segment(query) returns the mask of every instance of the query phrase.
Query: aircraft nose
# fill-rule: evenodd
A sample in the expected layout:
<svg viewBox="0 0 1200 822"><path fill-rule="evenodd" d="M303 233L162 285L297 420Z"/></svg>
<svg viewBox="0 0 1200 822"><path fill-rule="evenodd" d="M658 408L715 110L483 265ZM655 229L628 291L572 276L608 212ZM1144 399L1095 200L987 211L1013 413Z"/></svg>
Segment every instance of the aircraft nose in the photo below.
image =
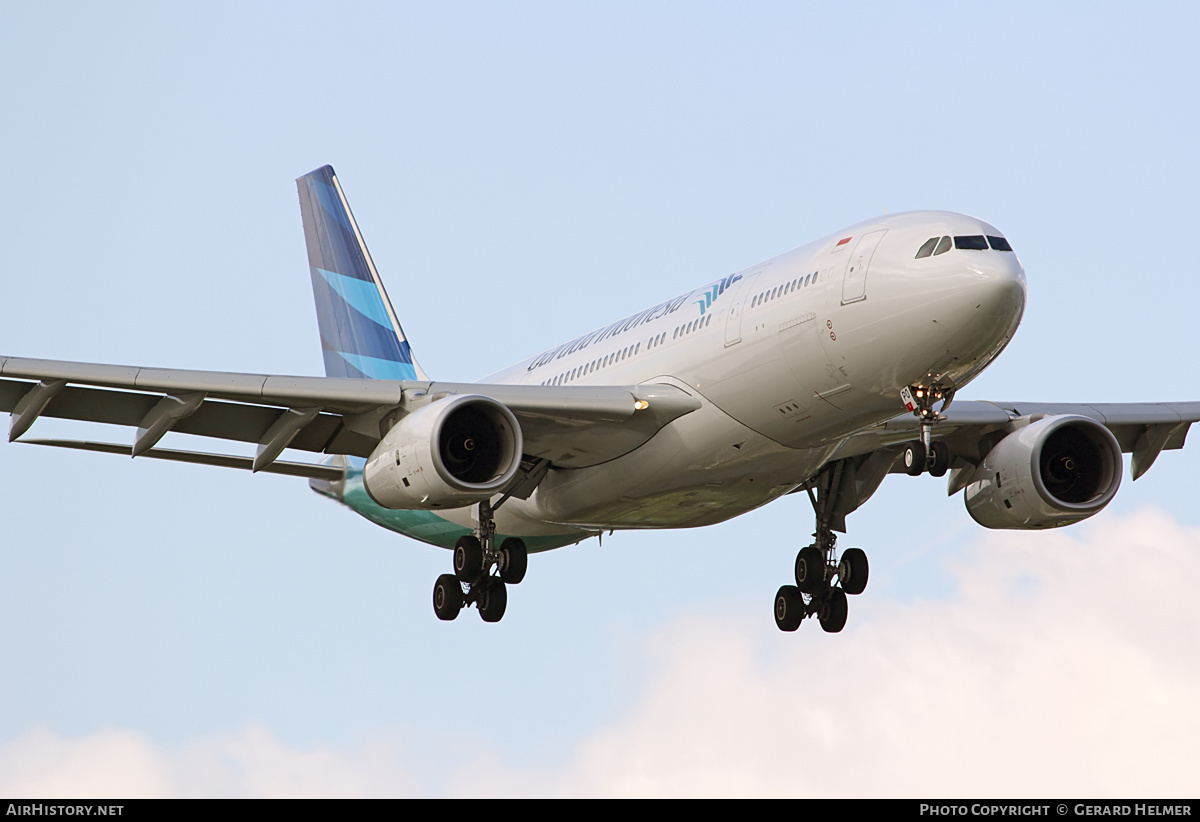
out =
<svg viewBox="0 0 1200 822"><path fill-rule="evenodd" d="M990 252L971 264L965 273L962 294L965 309L977 319L985 319L1015 327L1023 313L1026 297L1026 282L1024 270L1015 254L1011 252Z"/></svg>
<svg viewBox="0 0 1200 822"><path fill-rule="evenodd" d="M1026 283L1023 268L1013 252L985 251L951 275L954 285L948 298L943 304L945 327L950 335L945 344L945 350L953 352L957 362L990 361L1016 332L1024 311L1026 296Z"/></svg>

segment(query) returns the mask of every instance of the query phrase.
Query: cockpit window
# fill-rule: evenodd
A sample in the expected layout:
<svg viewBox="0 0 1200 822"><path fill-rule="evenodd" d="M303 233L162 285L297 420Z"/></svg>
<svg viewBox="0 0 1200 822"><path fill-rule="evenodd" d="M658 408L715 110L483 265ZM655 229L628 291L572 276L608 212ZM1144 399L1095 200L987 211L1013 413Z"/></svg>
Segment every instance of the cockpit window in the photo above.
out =
<svg viewBox="0 0 1200 822"><path fill-rule="evenodd" d="M939 239L938 237L933 237L926 241L920 248L916 254L915 258L918 259L931 256L936 245Z"/></svg>
<svg viewBox="0 0 1200 822"><path fill-rule="evenodd" d="M951 248L951 240L949 236L943 236L933 254L935 256L945 253Z"/></svg>
<svg viewBox="0 0 1200 822"><path fill-rule="evenodd" d="M1003 237L987 235L987 239L992 249L1002 251L1011 252L1013 249L1007 240Z"/></svg>
<svg viewBox="0 0 1200 822"><path fill-rule="evenodd" d="M954 236L954 242L956 249L975 250L986 250L988 247L985 237L981 235L967 235L965 236Z"/></svg>

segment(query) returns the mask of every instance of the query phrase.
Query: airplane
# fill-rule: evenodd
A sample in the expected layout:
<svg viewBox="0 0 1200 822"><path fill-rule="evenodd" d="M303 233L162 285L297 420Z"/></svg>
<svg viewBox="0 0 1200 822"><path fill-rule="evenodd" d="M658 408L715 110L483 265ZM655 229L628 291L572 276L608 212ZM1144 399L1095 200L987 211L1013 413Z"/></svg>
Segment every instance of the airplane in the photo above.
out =
<svg viewBox="0 0 1200 822"><path fill-rule="evenodd" d="M948 494L961 492L971 518L987 528L1043 530L1093 517L1114 498L1123 476L1122 453L1130 453L1133 480L1145 473L1163 450L1182 448L1190 425L1200 419L1200 403L1080 404L955 401L956 394L999 356L1019 327L1026 301L1025 270L1003 233L984 221L958 213L929 211L890 215L860 223L673 297L546 350L475 383L434 381L420 368L332 167L325 165L297 180L326 377L287 376L146 368L0 356L0 410L11 414L9 441L307 477L311 488L384 528L453 552L453 571L437 578L432 600L437 618L451 621L473 604L487 623L503 618L508 588L524 580L530 554L567 546L610 530L699 527L732 519L791 493L807 494L815 514L814 542L798 549L791 580L777 591L773 610L778 628L793 632L808 617L835 634L847 623L848 597L863 593L870 575L863 549L836 549L848 515L866 503L889 473L948 475ZM132 443L23 438L40 416L136 427ZM254 457L160 447L169 431L255 445ZM321 461L280 459L286 449L325 455Z"/></svg>

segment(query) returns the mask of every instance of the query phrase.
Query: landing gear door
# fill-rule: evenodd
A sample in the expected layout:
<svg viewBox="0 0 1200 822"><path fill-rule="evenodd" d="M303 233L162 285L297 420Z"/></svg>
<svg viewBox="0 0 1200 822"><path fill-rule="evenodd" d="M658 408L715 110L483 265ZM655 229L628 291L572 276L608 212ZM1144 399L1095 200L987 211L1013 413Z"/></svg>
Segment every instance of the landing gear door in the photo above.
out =
<svg viewBox="0 0 1200 822"><path fill-rule="evenodd" d="M725 346L728 347L741 342L741 330L745 304L752 288L751 284L756 280L760 272L756 272L744 278L737 284L735 292L732 296L730 311L727 317L726 325Z"/></svg>
<svg viewBox="0 0 1200 822"><path fill-rule="evenodd" d="M866 233L859 240L847 262L844 277L842 299L842 305L866 299L866 285L868 271L871 259L881 239L886 233L886 229Z"/></svg>

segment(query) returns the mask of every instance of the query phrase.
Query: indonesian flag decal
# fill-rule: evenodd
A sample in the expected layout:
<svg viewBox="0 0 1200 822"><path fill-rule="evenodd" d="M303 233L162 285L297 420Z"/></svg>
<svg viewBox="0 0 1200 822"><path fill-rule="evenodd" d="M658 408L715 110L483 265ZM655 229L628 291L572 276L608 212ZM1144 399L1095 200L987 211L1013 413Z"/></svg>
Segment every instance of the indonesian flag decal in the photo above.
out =
<svg viewBox="0 0 1200 822"><path fill-rule="evenodd" d="M852 237L847 237L837 242L836 247L841 247L849 243Z"/></svg>

